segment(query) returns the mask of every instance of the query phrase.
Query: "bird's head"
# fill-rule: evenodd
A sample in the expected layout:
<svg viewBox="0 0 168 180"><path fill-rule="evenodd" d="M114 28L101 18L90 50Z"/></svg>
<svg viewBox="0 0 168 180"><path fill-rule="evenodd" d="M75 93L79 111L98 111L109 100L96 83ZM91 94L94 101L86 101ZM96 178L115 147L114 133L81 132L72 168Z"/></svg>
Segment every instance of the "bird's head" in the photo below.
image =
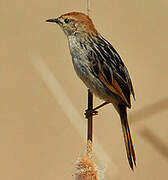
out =
<svg viewBox="0 0 168 180"><path fill-rule="evenodd" d="M75 35L77 33L82 33L84 34L89 33L94 34L98 34L97 30L96 30L94 25L92 21L88 16L83 13L77 12L70 12L72 13L68 13L64 14L57 18L51 19L46 20L46 22L50 22L57 23L61 28L67 36Z"/></svg>

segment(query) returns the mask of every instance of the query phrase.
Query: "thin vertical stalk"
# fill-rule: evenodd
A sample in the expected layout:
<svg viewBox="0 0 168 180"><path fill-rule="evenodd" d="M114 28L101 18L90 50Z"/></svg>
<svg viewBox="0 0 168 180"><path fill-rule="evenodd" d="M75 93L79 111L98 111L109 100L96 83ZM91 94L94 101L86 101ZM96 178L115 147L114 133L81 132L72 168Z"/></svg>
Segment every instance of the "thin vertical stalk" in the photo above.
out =
<svg viewBox="0 0 168 180"><path fill-rule="evenodd" d="M92 149L93 133L93 115L92 113L86 118L88 119L87 134L87 151L88 157L91 157L92 155ZM91 111L93 108L93 95L89 89L88 90L88 111ZM89 17L90 14L90 0L87 0L87 13Z"/></svg>
<svg viewBox="0 0 168 180"><path fill-rule="evenodd" d="M90 13L90 0L87 0L87 14L89 17Z"/></svg>
<svg viewBox="0 0 168 180"><path fill-rule="evenodd" d="M93 134L93 115L91 112L90 114L87 118L88 120L87 135L87 150L88 156L91 156L92 152L92 148ZM88 88L88 111L91 111L93 108L93 95Z"/></svg>
<svg viewBox="0 0 168 180"><path fill-rule="evenodd" d="M92 141L93 139L93 117L92 112L89 117L88 115L88 135L87 140L88 140ZM93 95L90 91L89 89L88 92L88 109L90 112L93 108Z"/></svg>

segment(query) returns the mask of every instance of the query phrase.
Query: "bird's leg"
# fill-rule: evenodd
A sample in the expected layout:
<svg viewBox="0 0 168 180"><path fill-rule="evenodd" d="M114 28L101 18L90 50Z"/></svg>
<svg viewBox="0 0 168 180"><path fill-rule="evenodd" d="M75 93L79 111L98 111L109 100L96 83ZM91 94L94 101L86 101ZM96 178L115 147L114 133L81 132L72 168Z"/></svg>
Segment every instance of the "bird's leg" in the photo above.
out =
<svg viewBox="0 0 168 180"><path fill-rule="evenodd" d="M106 105L110 103L111 102L105 102L100 105L94 108L93 111L95 111Z"/></svg>
<svg viewBox="0 0 168 180"><path fill-rule="evenodd" d="M91 115L97 115L98 113L98 111L97 110L106 105L110 103L109 102L105 102L100 105L90 110L87 109L85 112L85 117L87 118Z"/></svg>

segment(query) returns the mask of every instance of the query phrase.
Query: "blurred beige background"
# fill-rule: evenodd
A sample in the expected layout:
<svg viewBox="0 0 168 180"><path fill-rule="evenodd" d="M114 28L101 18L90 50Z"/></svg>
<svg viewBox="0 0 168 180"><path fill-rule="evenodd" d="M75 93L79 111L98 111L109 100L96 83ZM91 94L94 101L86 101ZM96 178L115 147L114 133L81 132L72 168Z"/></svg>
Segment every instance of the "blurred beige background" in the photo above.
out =
<svg viewBox="0 0 168 180"><path fill-rule="evenodd" d="M64 13L72 11L79 11L86 12L86 1L75 0L71 1L61 0L37 1L15 0L17 1L1 0L0 5L0 71L0 179L7 180L27 180L74 179L74 169L77 158L85 154L85 148L86 142L85 138L86 124L83 114L87 104L87 90L80 80L75 75L72 65L66 38L62 31L54 24L46 24L45 19L56 17ZM132 0L128 1L116 0L107 0L105 1L91 1L91 16L97 28L102 35L111 42L120 54L130 72L136 92L136 101L132 103L134 107L129 112L129 118L137 156L137 167L134 173L130 170L126 156L119 118L113 107L109 105L99 112L99 116L94 117L95 127L94 133L97 140L95 144L96 153L95 158L101 169L105 170L105 179L122 180L120 179L139 180L146 179L150 180L167 179L168 161L168 87L167 83L168 61L168 1L164 0L157 1L153 0ZM95 99L95 105L101 102Z"/></svg>

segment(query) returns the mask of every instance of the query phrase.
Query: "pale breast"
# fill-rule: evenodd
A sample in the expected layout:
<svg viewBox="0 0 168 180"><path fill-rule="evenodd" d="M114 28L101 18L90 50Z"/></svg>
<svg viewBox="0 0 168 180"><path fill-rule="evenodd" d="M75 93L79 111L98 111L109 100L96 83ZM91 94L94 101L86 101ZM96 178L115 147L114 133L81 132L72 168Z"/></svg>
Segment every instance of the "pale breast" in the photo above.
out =
<svg viewBox="0 0 168 180"><path fill-rule="evenodd" d="M68 36L69 43L69 47L72 58L73 65L76 72L78 76L91 91L97 96L101 99L103 99L106 101L113 101L114 103L115 95L109 90L108 90L100 80L100 79L93 74L91 68L90 70L89 61L87 57L88 53L88 51L85 47L81 47L82 45L78 42L76 38L72 36L70 36L69 38Z"/></svg>

